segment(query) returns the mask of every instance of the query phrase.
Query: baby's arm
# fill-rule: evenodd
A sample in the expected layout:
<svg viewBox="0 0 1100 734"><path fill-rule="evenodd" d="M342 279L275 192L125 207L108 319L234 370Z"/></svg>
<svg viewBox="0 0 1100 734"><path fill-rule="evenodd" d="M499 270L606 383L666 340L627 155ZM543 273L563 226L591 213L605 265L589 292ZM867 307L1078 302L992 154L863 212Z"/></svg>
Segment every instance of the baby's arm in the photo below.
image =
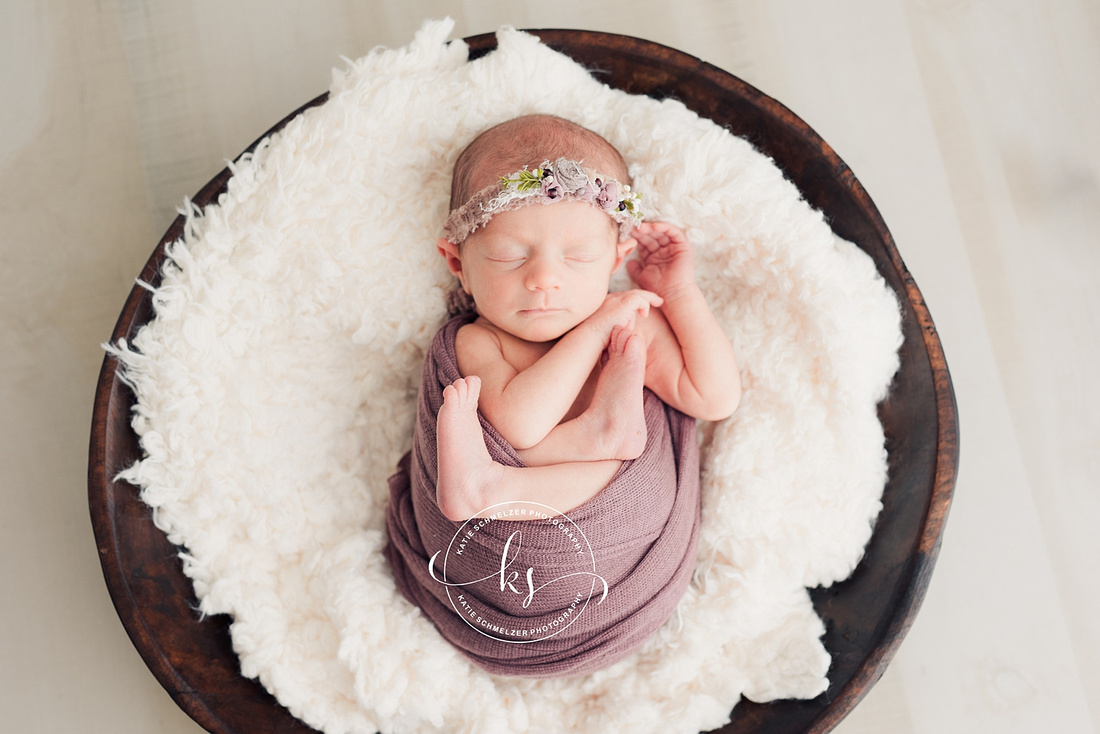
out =
<svg viewBox="0 0 1100 734"><path fill-rule="evenodd" d="M528 368L518 371L505 360L498 337L492 331L475 323L461 328L456 337L456 350L462 375L476 375L481 379L480 410L501 435L516 449L528 449L541 442L559 423L573 404L609 341L611 332L617 326L633 327L636 315L647 315L650 305L660 305L660 299L652 293L636 290L610 294L597 312L561 337L547 353Z"/></svg>
<svg viewBox="0 0 1100 734"><path fill-rule="evenodd" d="M667 403L687 414L703 420L720 420L732 415L739 402L741 387L738 367L732 345L711 311L695 281L693 254L690 243L679 229L668 223L645 223L635 231L640 261L627 261L628 274L643 288L654 291L664 299L660 312L654 311L644 322L648 342L646 384Z"/></svg>
<svg viewBox="0 0 1100 734"><path fill-rule="evenodd" d="M488 516L503 503L511 503L510 509L525 508L545 513L548 507L557 512L568 512L597 494L611 481L621 465L619 461L573 462L528 468L509 467L493 461L486 447L477 415L480 382L476 376L466 376L446 387L443 393L444 403L437 416L437 473L436 501L441 511L448 519L459 522L474 516Z"/></svg>
<svg viewBox="0 0 1100 734"><path fill-rule="evenodd" d="M558 425L539 443L518 453L528 467L543 466L567 462L592 462L635 459L644 452L647 436L643 392L646 356L643 338L627 328L617 327L612 333L592 396L581 414Z"/></svg>

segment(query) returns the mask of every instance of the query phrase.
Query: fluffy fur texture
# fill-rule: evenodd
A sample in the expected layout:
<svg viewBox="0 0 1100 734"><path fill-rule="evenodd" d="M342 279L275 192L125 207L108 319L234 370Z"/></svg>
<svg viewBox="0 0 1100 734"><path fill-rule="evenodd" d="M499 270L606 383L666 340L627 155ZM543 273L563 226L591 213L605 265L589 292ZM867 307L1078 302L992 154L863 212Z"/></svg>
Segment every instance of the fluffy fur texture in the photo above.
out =
<svg viewBox="0 0 1100 734"><path fill-rule="evenodd" d="M112 345L138 398L133 424L147 457L122 474L141 489L159 527L178 545L205 614L228 613L244 676L257 677L294 715L325 732L695 732L721 726L741 694L757 701L819 694L830 662L806 588L845 579L859 561L879 510L887 463L876 410L898 365L899 311L869 258L835 234L766 157L675 101L657 101L612 90L530 36L504 28L498 51L469 64L463 42L447 43L451 22L428 23L406 49L376 51L335 73L328 103L306 112L237 163L226 194L203 212L188 211L186 235L172 246L155 296L156 318L129 344ZM464 145L486 126L533 111L559 114L601 133L622 151L652 217L681 224L696 247L699 282L736 348L743 369L744 398L733 419L701 427L703 516L695 576L674 617L636 654L607 670L580 678L541 680L490 677L460 656L398 592L382 553L388 475L410 445L420 364L430 338L445 316L445 294L454 284L434 246L447 213L450 165Z"/></svg>

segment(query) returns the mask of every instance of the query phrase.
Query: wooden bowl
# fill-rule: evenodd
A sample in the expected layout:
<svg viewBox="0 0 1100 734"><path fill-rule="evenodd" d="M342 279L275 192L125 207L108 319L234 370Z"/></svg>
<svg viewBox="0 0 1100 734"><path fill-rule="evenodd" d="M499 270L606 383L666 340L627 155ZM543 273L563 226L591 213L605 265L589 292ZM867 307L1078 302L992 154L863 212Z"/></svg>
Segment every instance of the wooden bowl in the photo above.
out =
<svg viewBox="0 0 1100 734"><path fill-rule="evenodd" d="M930 314L877 209L849 168L810 127L779 103L730 74L679 51L635 38L595 32L533 30L547 45L575 59L612 87L657 98L675 97L691 109L742 136L775 161L811 205L823 211L835 232L869 254L903 306L901 365L889 397L879 406L889 457L889 478L876 528L864 558L850 579L830 588L811 590L814 607L826 623L825 645L833 657L828 691L813 700L739 704L723 733L828 732L855 706L882 674L915 617L931 575L954 486L958 456L957 411L947 366ZM311 732L255 681L242 677L228 634L229 618L223 615L200 620L191 583L182 572L178 551L152 523L150 509L140 501L138 488L113 477L142 456L130 419L135 397L119 378L116 358L105 357L96 392L89 460L89 506L106 582L120 618L146 664L182 709L209 731L221 734L252 732ZM153 316L150 292L135 285L126 302L110 340L131 339ZM142 281L158 284L166 245L182 236L182 215L169 228L139 275ZM231 172L223 170L192 198L202 208L224 193ZM495 35L487 34L466 39L474 59L496 48ZM308 108L326 102L322 94L276 125L265 137Z"/></svg>

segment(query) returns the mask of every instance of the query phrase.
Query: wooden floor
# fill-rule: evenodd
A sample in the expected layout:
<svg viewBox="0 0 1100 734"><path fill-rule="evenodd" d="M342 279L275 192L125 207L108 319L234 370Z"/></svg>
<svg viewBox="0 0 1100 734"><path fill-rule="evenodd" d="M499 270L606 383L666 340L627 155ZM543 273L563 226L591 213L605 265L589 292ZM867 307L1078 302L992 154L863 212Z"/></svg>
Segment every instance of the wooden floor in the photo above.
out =
<svg viewBox="0 0 1100 734"><path fill-rule="evenodd" d="M170 0L0 0L0 283L0 589L0 730L17 732L197 732L143 665L116 617L103 582L88 519L84 478L92 398L105 340L139 269L184 200L279 118L327 88L331 68L378 45L403 46L425 19L454 15L458 37L501 26L583 28L640 36L686 51L747 80L795 111L829 142L870 191L931 308L951 367L961 415L962 462L940 560L922 611L886 676L838 730L846 734L1070 734L1096 732L1100 713L1100 460L1100 161L1100 4L1092 0L676 0L442 2L438 0L333 2Z"/></svg>

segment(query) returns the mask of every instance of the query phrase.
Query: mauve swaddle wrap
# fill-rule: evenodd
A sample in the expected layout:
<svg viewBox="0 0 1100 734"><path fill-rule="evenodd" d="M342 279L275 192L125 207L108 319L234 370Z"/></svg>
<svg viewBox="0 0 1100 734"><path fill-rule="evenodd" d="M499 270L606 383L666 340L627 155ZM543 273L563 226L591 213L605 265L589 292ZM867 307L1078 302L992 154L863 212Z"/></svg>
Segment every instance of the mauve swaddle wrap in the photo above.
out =
<svg viewBox="0 0 1100 734"><path fill-rule="evenodd" d="M632 652L664 623L676 606L693 574L700 516L699 457L693 419L668 406L646 389L644 405L648 435L646 450L638 459L624 463L610 484L589 501L564 513L571 524L561 518L460 523L447 519L436 506L436 416L443 402L442 389L460 377L455 350L455 334L473 315L454 317L437 333L424 362L413 447L390 480L391 496L387 519L389 542L385 549L399 589L431 619L444 637L489 673L540 678L584 674L612 665ZM525 466L515 451L479 413L486 445L493 460L509 466ZM506 548L511 564L502 575L500 561ZM591 575L592 571L607 582L608 594L599 604L604 586ZM434 579L429 572L429 560L437 553ZM527 608L522 606L530 588L536 589ZM512 584L502 590L501 575ZM436 579L459 585L448 587Z"/></svg>

